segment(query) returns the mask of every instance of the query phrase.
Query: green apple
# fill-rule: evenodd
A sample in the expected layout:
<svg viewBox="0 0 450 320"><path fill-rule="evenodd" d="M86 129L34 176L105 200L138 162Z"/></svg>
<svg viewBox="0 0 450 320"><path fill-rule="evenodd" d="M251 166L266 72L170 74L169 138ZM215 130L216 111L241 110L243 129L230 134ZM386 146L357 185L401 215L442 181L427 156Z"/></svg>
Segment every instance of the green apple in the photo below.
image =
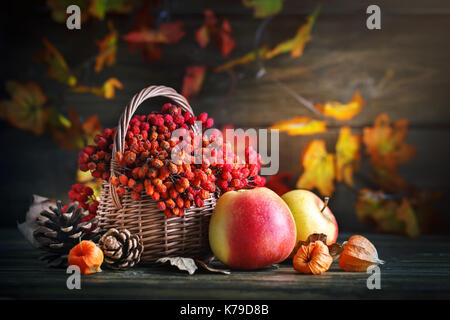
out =
<svg viewBox="0 0 450 320"><path fill-rule="evenodd" d="M282 195L282 199L287 203L293 215L296 224L297 234L296 244L300 241L306 241L309 235L315 233L322 233L327 235L327 245L335 243L338 235L338 224L333 214L329 208L317 195L310 191L301 189L297 189L288 192Z"/></svg>

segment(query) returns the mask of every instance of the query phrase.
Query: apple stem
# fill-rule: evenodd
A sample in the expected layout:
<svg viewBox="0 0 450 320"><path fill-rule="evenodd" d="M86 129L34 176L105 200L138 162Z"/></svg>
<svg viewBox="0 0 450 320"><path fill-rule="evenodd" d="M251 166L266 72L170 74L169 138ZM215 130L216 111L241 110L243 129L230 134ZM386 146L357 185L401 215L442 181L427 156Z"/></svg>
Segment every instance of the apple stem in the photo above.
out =
<svg viewBox="0 0 450 320"><path fill-rule="evenodd" d="M325 197L324 200L324 205L320 212L322 213L324 211L328 204L330 197Z"/></svg>

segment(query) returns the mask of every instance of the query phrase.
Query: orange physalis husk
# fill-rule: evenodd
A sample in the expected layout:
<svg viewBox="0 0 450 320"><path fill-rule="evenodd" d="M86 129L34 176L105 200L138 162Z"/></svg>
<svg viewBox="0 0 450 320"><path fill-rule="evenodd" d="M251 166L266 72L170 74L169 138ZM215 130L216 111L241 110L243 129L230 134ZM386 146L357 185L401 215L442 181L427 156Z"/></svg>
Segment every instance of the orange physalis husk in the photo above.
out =
<svg viewBox="0 0 450 320"><path fill-rule="evenodd" d="M321 274L329 269L333 261L332 257L329 253L328 247L321 241L315 241L306 245L302 245L299 249L295 255L293 259L293 263L294 269L302 273L307 274L314 274L316 275Z"/></svg>
<svg viewBox="0 0 450 320"><path fill-rule="evenodd" d="M104 255L102 251L94 242L84 240L70 250L68 258L68 265L76 265L79 267L82 274L88 274L95 273L101 271L100 267L103 262Z"/></svg>
<svg viewBox="0 0 450 320"><path fill-rule="evenodd" d="M378 258L378 254L376 249L374 245L366 238L362 236L358 235L353 235L347 242L343 251L339 259L339 265L343 270L348 271L365 272L369 266L376 264L384 264L384 262Z"/></svg>

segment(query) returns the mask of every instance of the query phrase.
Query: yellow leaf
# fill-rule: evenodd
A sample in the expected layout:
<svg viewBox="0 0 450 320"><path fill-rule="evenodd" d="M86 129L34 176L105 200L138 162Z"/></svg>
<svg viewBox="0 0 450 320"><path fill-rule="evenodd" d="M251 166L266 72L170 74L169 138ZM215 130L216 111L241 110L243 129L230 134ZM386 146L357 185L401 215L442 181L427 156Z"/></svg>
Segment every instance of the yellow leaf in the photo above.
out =
<svg viewBox="0 0 450 320"><path fill-rule="evenodd" d="M298 180L296 186L297 188L310 189L317 188L320 193L324 196L330 196L334 191L334 186L333 182L335 175L335 158L333 154L328 154L326 150L325 143L323 140L312 140L305 148L302 155L301 162L304 171Z"/></svg>
<svg viewBox="0 0 450 320"><path fill-rule="evenodd" d="M341 103L336 101L327 101L324 105L320 104L316 104L316 108L323 114L326 116L332 117L338 120L350 120L355 116L360 113L364 105L364 102L359 92L356 92L353 97L351 101L346 104Z"/></svg>
<svg viewBox="0 0 450 320"><path fill-rule="evenodd" d="M270 129L277 129L281 131L286 131L290 135L309 135L326 131L326 124L324 121L314 120L309 118L305 116L295 117L293 119L277 122L270 127Z"/></svg>
<svg viewBox="0 0 450 320"><path fill-rule="evenodd" d="M117 79L117 78L113 77L105 81L105 83L100 87L87 87L89 86L80 85L72 89L73 92L84 93L88 92L96 95L105 97L107 99L111 99L115 97L115 89L122 89L123 87L122 83Z"/></svg>
<svg viewBox="0 0 450 320"><path fill-rule="evenodd" d="M304 48L307 43L311 40L311 31L320 10L320 6L315 9L315 10L311 15L307 17L307 23L303 25L299 28L295 37L291 39L285 41L279 44L274 48L266 53L266 59L269 59L273 57L282 53L291 52L291 58L300 57L303 53Z"/></svg>
<svg viewBox="0 0 450 320"><path fill-rule="evenodd" d="M352 135L351 130L349 126L345 126L341 128L338 140L336 146L336 178L338 182L343 181L350 186L354 186L353 179L353 173L358 169L361 156L360 152L361 140L361 135Z"/></svg>

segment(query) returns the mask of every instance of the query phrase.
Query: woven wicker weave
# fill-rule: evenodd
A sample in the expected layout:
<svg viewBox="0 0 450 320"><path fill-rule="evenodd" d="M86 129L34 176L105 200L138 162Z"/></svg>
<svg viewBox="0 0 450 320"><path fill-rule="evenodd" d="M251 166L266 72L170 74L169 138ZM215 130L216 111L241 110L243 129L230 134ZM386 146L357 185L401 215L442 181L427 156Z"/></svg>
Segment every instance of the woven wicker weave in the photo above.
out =
<svg viewBox="0 0 450 320"><path fill-rule="evenodd" d="M204 201L204 206L199 208L193 207L186 209L182 217L167 218L156 206L156 202L143 192L141 199L136 201L131 198L131 194L128 190L119 199L115 187L104 181L102 188L101 198L98 209L99 225L104 230L111 228L126 228L132 233L139 234L143 240L144 250L141 260L142 263L153 263L160 257L173 256L181 256L199 258L209 253L208 230L209 220L216 203L215 196ZM111 176L118 176L121 172L116 164L115 157L116 151L123 151L126 132L130 121L138 106L147 99L158 96L162 96L170 99L182 109L191 113L193 112L186 99L171 88L160 86L150 86L135 95L125 109L119 121L112 154L111 167ZM193 127L194 132L199 133L199 128Z"/></svg>

